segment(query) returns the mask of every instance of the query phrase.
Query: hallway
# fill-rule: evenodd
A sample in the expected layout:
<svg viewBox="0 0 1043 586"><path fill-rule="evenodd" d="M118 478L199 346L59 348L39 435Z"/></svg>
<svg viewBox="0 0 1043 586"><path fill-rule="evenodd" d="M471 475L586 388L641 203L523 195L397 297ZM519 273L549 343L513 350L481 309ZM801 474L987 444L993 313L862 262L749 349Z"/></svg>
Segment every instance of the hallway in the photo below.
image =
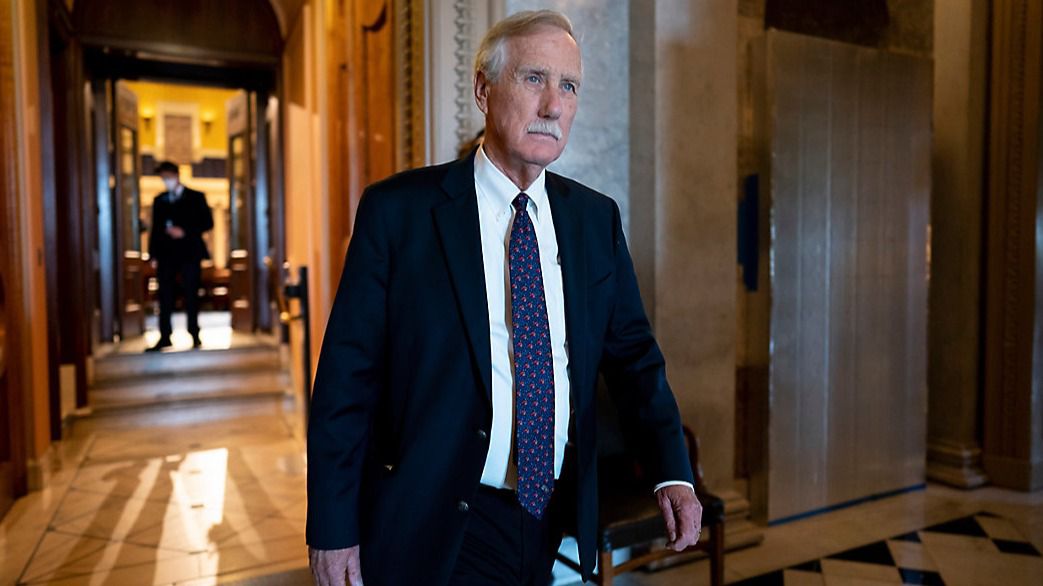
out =
<svg viewBox="0 0 1043 586"><path fill-rule="evenodd" d="M119 412L77 420L63 445L59 466L52 471L48 488L20 500L0 524L0 584L208 584L232 582L253 576L290 572L307 566L304 541L305 483L301 427L291 399L269 397L261 399L226 401Z"/></svg>

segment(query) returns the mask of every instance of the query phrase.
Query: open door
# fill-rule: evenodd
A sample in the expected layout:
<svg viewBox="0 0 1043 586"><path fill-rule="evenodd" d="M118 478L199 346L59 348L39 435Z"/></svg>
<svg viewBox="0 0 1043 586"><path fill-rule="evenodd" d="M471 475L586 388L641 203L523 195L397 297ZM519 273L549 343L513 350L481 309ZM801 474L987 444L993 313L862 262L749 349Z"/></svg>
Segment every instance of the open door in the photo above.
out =
<svg viewBox="0 0 1043 586"><path fill-rule="evenodd" d="M140 177L138 122L138 97L123 84L118 82L116 86L114 154L115 182L118 220L117 249L122 253L117 255L121 285L119 293L120 327L121 340L142 335L144 331L144 308L145 286L142 255L139 181Z"/></svg>
<svg viewBox="0 0 1043 586"><path fill-rule="evenodd" d="M228 157L229 191L229 252L231 325L234 330L244 332L253 332L255 328L254 309L252 303L255 276L253 268L254 260L251 251L253 239L253 207L251 118L249 94L241 92L227 102L227 127L229 136Z"/></svg>

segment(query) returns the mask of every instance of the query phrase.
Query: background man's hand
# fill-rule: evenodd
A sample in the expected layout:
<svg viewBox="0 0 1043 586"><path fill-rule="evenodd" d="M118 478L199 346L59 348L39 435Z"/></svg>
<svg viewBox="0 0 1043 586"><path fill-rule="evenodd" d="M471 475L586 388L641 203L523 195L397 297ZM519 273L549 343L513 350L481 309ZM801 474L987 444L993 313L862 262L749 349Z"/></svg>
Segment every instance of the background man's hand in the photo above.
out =
<svg viewBox="0 0 1043 586"><path fill-rule="evenodd" d="M310 566L315 582L318 586L363 586L359 555L359 545L350 548L333 550L322 550L309 548L309 556Z"/></svg>
<svg viewBox="0 0 1043 586"><path fill-rule="evenodd" d="M180 239L184 237L185 233L181 227L177 226L171 226L166 229L167 234L174 239Z"/></svg>
<svg viewBox="0 0 1043 586"><path fill-rule="evenodd" d="M691 487L681 485L670 485L662 488L655 493L666 525L668 538L667 547L679 552L697 543L701 529L702 506Z"/></svg>

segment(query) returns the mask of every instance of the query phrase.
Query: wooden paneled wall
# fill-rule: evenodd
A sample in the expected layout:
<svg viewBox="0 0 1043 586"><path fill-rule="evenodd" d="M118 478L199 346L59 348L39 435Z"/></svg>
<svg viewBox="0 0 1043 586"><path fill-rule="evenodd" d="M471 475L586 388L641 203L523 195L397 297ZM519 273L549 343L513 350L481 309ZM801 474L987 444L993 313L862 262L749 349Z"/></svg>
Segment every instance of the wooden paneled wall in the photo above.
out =
<svg viewBox="0 0 1043 586"><path fill-rule="evenodd" d="M853 500L922 484L925 480L927 259L930 189L931 64L930 60L770 30L761 51L765 122L761 139L772 235L770 264L770 376L766 435L758 442L765 457L755 475L757 502L769 520L779 520Z"/></svg>
<svg viewBox="0 0 1043 586"><path fill-rule="evenodd" d="M74 7L75 25L85 44L110 46L116 48L147 49L151 52L173 54L183 59L224 57L240 61L277 62L282 50L282 38L276 14L268 0L180 0L176 2L161 0L76 0Z"/></svg>
<svg viewBox="0 0 1043 586"><path fill-rule="evenodd" d="M14 52L14 18L11 2L0 2L0 331L0 396L0 516L9 507L14 497L24 494L27 488L26 457L26 403L33 397L29 391L30 380L25 375L26 360L22 336L26 326L22 310L24 299L21 283L25 277L19 256L22 246L20 240L20 210L17 185L17 136Z"/></svg>
<svg viewBox="0 0 1043 586"><path fill-rule="evenodd" d="M415 0L366 0L355 2L337 0L328 4L326 38L328 137L329 228L332 242L339 246L328 259L331 276L339 275L354 218L354 212L364 188L397 172L423 163L423 104L422 3Z"/></svg>

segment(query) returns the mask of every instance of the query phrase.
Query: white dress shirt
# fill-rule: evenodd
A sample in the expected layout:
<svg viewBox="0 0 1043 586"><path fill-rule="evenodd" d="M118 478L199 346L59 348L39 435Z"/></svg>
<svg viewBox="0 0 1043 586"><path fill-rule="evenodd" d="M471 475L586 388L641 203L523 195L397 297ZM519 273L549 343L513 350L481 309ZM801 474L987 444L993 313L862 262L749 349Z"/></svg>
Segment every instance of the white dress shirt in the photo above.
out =
<svg viewBox="0 0 1043 586"><path fill-rule="evenodd" d="M483 149L479 148L476 155L474 169L489 317L491 354L493 419L490 434L490 445L481 483L498 488L513 488L516 474L512 461L514 408L513 338L510 323L511 304L507 252L515 211L511 203L522 191L486 157ZM570 401L564 306L563 280L558 253L558 248L543 172L525 192L529 199L527 209L535 231L539 249L552 353L555 402L554 421L554 476L559 479L568 435Z"/></svg>
<svg viewBox="0 0 1043 586"><path fill-rule="evenodd" d="M483 484L497 488L514 488L517 473L512 458L514 417L513 338L510 323L511 304L507 253L515 212L512 203L521 191L485 154L480 146L475 156L474 171L489 319L492 378L492 404L493 412L489 449L481 480ZM544 170L524 192L528 197L527 211L534 227L539 249L552 353L555 401L554 422L554 478L560 477L566 444L568 440L568 424L571 411L563 284L558 245L545 183L546 174ZM667 481L656 486L655 490L674 484L692 485L683 481Z"/></svg>

